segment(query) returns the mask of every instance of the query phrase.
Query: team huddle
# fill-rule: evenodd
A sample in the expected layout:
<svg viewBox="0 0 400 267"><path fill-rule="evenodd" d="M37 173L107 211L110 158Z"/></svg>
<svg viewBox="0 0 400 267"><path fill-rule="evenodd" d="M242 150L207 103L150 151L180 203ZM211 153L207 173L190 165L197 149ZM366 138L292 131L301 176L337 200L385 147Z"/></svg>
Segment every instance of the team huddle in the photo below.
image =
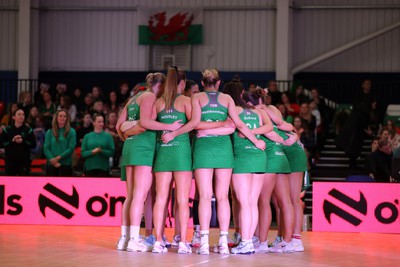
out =
<svg viewBox="0 0 400 267"><path fill-rule="evenodd" d="M186 83L186 76L183 70L174 67L169 69L166 77L161 73L149 73L146 78L146 90L139 91L128 101L116 126L119 136L125 140L121 160L121 179L126 181L127 195L122 210L121 236L116 249L138 252L164 253L168 251L166 241L163 235L167 205L172 181L175 182L176 219L177 231L173 242L178 248L180 254L192 253L192 247L196 247L196 254L209 254L209 231L211 216L211 203L213 194L217 201L217 214L220 230L219 242L214 246L213 251L222 254L242 254L304 251L301 236L303 209L300 197L303 175L307 168L307 157L297 135L293 132L293 126L282 119L282 114L272 105L266 106L261 95L253 92L246 92L238 79L222 85L218 72L214 69L204 70L202 80L203 92L185 96L185 92L191 89ZM153 219L155 240L150 244L139 235L140 225L145 203L155 175L155 200L153 208ZM199 203L194 214L195 230L191 244L187 240L187 228L189 217L189 196L193 176L195 180ZM277 204L278 235L272 244L268 244L268 233L271 222L271 199ZM228 238L231 210L228 196L230 191L232 198L232 212L235 226L234 241Z"/></svg>

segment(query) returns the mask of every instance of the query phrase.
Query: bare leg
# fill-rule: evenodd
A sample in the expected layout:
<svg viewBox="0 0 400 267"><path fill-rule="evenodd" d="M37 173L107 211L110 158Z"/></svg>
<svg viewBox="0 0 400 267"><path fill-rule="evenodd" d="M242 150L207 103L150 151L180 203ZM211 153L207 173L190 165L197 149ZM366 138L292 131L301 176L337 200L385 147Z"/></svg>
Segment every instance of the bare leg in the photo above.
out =
<svg viewBox="0 0 400 267"><path fill-rule="evenodd" d="M238 202L240 206L240 215L241 235L243 240L251 240L253 232L251 232L252 222L251 195L253 175L251 173L247 174L232 174L232 182L233 186Z"/></svg>
<svg viewBox="0 0 400 267"><path fill-rule="evenodd" d="M147 197L147 195L151 187L152 183L152 167L148 166L134 166L133 189L133 198L131 208L131 225L136 226L140 226L142 216L144 207L144 203Z"/></svg>
<svg viewBox="0 0 400 267"><path fill-rule="evenodd" d="M303 209L302 202L300 198L301 191L302 187L302 184L303 172L298 172L294 173L291 173L290 176L289 180L290 190L290 198L293 206L294 212L294 229L293 234L301 235L301 232L303 216Z"/></svg>
<svg viewBox="0 0 400 267"><path fill-rule="evenodd" d="M178 205L179 214L180 230L181 241L186 243L187 239L187 228L189 217L189 197L192 181L192 172L174 172L174 176L176 188L176 201Z"/></svg>
<svg viewBox="0 0 400 267"><path fill-rule="evenodd" d="M231 182L232 187L231 185L232 206L232 213L234 225L235 231L236 233L240 233L241 222L240 221L240 205L239 203L234 189L232 184Z"/></svg>
<svg viewBox="0 0 400 267"><path fill-rule="evenodd" d="M155 187L154 182L147 196L145 203L144 211L145 227L145 235L148 236L152 234L153 230L153 207L155 199Z"/></svg>
<svg viewBox="0 0 400 267"><path fill-rule="evenodd" d="M258 204L259 208L259 238L261 242L265 242L268 237L268 233L270 226L272 218L271 213L271 208L270 203L272 192L274 189L276 183L276 179L277 175L273 173L266 173L265 176L263 185Z"/></svg>
<svg viewBox="0 0 400 267"><path fill-rule="evenodd" d="M274 192L277 198L280 209L283 216L283 222L282 223L284 227L284 231L283 238L285 242L290 242L292 238L293 229L294 225L294 213L292 204L290 200L290 196L289 175L287 174L278 174L278 175Z"/></svg>
<svg viewBox="0 0 400 267"><path fill-rule="evenodd" d="M133 166L126 166L126 187L127 195L122 207L122 225L125 226L130 226L130 210L133 198Z"/></svg>
<svg viewBox="0 0 400 267"><path fill-rule="evenodd" d="M209 228L211 217L211 201L213 193L213 169L196 169L195 174L196 184L198 189L199 195L199 212L200 230L209 230Z"/></svg>
<svg viewBox="0 0 400 267"><path fill-rule="evenodd" d="M156 172L156 200L154 205L153 214L154 224L156 236L156 240L161 242L163 241L162 237L163 233L163 225L165 224L164 215L165 208L167 204L169 193L170 193L169 186L172 180L172 172Z"/></svg>
<svg viewBox="0 0 400 267"><path fill-rule="evenodd" d="M230 206L228 198L229 188L232 173L232 169L215 169L215 193L217 201L217 213L220 229L222 231L227 232L229 231L230 217Z"/></svg>
<svg viewBox="0 0 400 267"><path fill-rule="evenodd" d="M250 231L251 235L256 235L256 231L259 219L258 201L262 190L264 181L266 178L266 174L253 174L253 176L251 192L250 197L251 195L251 202L252 222L251 229Z"/></svg>

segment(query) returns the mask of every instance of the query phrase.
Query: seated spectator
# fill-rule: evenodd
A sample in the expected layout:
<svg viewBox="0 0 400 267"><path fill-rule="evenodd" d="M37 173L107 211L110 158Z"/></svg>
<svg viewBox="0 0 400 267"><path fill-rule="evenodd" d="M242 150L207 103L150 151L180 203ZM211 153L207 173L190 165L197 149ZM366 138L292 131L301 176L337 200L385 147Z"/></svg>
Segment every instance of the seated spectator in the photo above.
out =
<svg viewBox="0 0 400 267"><path fill-rule="evenodd" d="M102 100L99 99L95 101L93 105L92 110L91 109L90 113L93 117L94 114L101 114L104 118L105 116L104 109L104 104Z"/></svg>
<svg viewBox="0 0 400 267"><path fill-rule="evenodd" d="M44 116L46 125L46 129L51 127L53 116L57 109L55 103L53 103L51 94L47 91L43 93L43 103L40 107L39 105L39 112Z"/></svg>
<svg viewBox="0 0 400 267"><path fill-rule="evenodd" d="M117 98L120 106L124 106L125 102L130 98L129 86L127 82L121 82L120 86L119 87L118 97Z"/></svg>
<svg viewBox="0 0 400 267"><path fill-rule="evenodd" d="M310 157L313 158L318 155L317 154L317 150L316 125L316 119L314 115L313 116L309 107L308 103L303 103L301 106L299 117L302 119L302 123L304 130L301 140L304 145L305 149L306 147L309 153L310 153Z"/></svg>
<svg viewBox="0 0 400 267"><path fill-rule="evenodd" d="M110 171L109 158L113 156L114 152L114 143L112 137L109 133L104 131L104 119L103 115L99 114L94 114L92 119L94 128L94 131L85 135L82 143L81 156L85 159L84 168L84 172L85 176L92 177L106 177L110 176Z"/></svg>
<svg viewBox="0 0 400 267"><path fill-rule="evenodd" d="M293 130L298 136L299 140L300 140L302 135L304 131L304 129L302 125L302 121L300 117L298 116L296 116L293 120Z"/></svg>
<svg viewBox="0 0 400 267"><path fill-rule="evenodd" d="M16 103L10 103L8 107L7 112L2 118L0 123L2 127L3 126L9 126L11 124L12 118L12 117L14 113L18 108L18 104Z"/></svg>
<svg viewBox="0 0 400 267"><path fill-rule="evenodd" d="M112 112L118 114L119 110L120 110L120 106L117 98L117 94L115 91L111 91L109 94L109 98L107 102L107 103L104 104L104 112L106 115Z"/></svg>
<svg viewBox="0 0 400 267"><path fill-rule="evenodd" d="M76 130L76 136L77 140L76 141L76 145L77 147L81 147L82 142L85 135L92 131L93 131L93 127L91 117L92 117L90 113L85 113L85 115L83 117L82 123Z"/></svg>
<svg viewBox="0 0 400 267"><path fill-rule="evenodd" d="M33 159L39 159L43 157L43 147L45 139L46 130L45 128L43 116L40 113L39 115L35 117L35 122L33 127L32 128L35 136L36 142L36 147L32 149L31 150L31 155Z"/></svg>
<svg viewBox="0 0 400 267"><path fill-rule="evenodd" d="M81 119L83 118L84 114L89 113L91 112L93 105L93 100L92 95L93 94L89 93L85 95L84 100L83 107L82 107L80 115L79 115Z"/></svg>
<svg viewBox="0 0 400 267"><path fill-rule="evenodd" d="M118 114L114 112L110 112L107 116L105 131L109 133L112 137L114 141L115 152L113 156L113 165L109 167L114 167L118 166L119 162L119 159L122 153L122 149L123 143L121 142L117 132L116 127L115 129L118 119Z"/></svg>
<svg viewBox="0 0 400 267"><path fill-rule="evenodd" d="M395 124L392 120L388 120L385 127L388 131L388 139L391 145L393 150L398 149L396 148L400 147L400 134L398 134L398 132L397 128Z"/></svg>
<svg viewBox="0 0 400 267"><path fill-rule="evenodd" d="M81 88L78 87L74 89L71 99L71 103L74 103L76 107L78 113L78 119L80 119L82 118L79 118L79 114L82 112L84 105L84 101Z"/></svg>
<svg viewBox="0 0 400 267"><path fill-rule="evenodd" d="M56 86L56 91L55 102L56 106L58 106L60 105L60 101L61 97L62 96L67 94L67 85L63 83L58 83Z"/></svg>
<svg viewBox="0 0 400 267"><path fill-rule="evenodd" d="M287 109L285 105L281 103L280 102L277 106L278 109L281 113L284 120L285 121L288 123L293 123L293 117L289 115L288 114Z"/></svg>
<svg viewBox="0 0 400 267"><path fill-rule="evenodd" d="M32 129L24 123L25 117L23 109L17 108L12 114L12 121L9 126L3 129L1 136L1 146L5 148L5 171L6 175L13 176L26 176L30 174L30 166L31 162L30 153L30 149L34 148L36 145L35 137Z"/></svg>
<svg viewBox="0 0 400 267"><path fill-rule="evenodd" d="M279 102L282 102L282 93L278 90L278 86L276 81L272 80L271 79L268 83L268 89L267 87L268 93L271 97L271 104L276 106Z"/></svg>
<svg viewBox="0 0 400 267"><path fill-rule="evenodd" d="M304 93L304 89L302 85L297 83L294 83L292 87L292 93L294 98L294 102L298 104L299 106L303 104L304 103L308 103L309 99Z"/></svg>
<svg viewBox="0 0 400 267"><path fill-rule="evenodd" d="M321 127L322 127L322 118L320 113L315 102L313 101L312 100L309 104L309 107L311 111L312 115L314 115L316 119L316 127L317 129Z"/></svg>
<svg viewBox="0 0 400 267"><path fill-rule="evenodd" d="M292 116L293 117L299 115L300 111L300 106L296 103L292 103L291 104L289 95L286 91L285 93L282 93L281 97L281 101L284 106L285 104L285 106L287 110L288 115Z"/></svg>
<svg viewBox="0 0 400 267"><path fill-rule="evenodd" d="M392 178L391 177L391 170L392 152L389 141L381 138L378 143L378 149L370 155L368 162L367 160L366 168L370 177L374 178L378 182L390 182Z"/></svg>
<svg viewBox="0 0 400 267"><path fill-rule="evenodd" d="M76 133L74 129L70 127L70 120L69 115L67 111L62 108L55 113L52 121L52 125L51 129L47 130L45 138L45 142L43 148L45 156L47 160L46 175L54 177L63 177L72 176L72 154L74 150L76 142Z"/></svg>
<svg viewBox="0 0 400 267"><path fill-rule="evenodd" d="M35 128L36 120L36 118L40 115L38 114L42 115L39 112L39 108L38 110L37 106L33 105L30 110L28 114L29 114L26 123L33 129Z"/></svg>
<svg viewBox="0 0 400 267"><path fill-rule="evenodd" d="M21 107L24 111L24 115L25 113L27 117L29 113L32 106L33 106L32 99L32 95L30 91L22 91L19 96L18 106Z"/></svg>
<svg viewBox="0 0 400 267"><path fill-rule="evenodd" d="M71 104L71 100L70 96L65 94L60 97L60 104L57 109L58 110L63 109L67 110L69 114L70 120L71 125L75 126L75 122L77 114L77 110L75 105L72 102Z"/></svg>
<svg viewBox="0 0 400 267"><path fill-rule="evenodd" d="M43 100L43 96L44 92L48 92L50 88L50 85L45 83L41 83L38 90L37 89L34 95L35 103L38 106L40 106L44 104Z"/></svg>
<svg viewBox="0 0 400 267"><path fill-rule="evenodd" d="M93 86L91 91L94 103L95 102L99 100L104 101L104 98L103 93L101 87L97 86Z"/></svg>

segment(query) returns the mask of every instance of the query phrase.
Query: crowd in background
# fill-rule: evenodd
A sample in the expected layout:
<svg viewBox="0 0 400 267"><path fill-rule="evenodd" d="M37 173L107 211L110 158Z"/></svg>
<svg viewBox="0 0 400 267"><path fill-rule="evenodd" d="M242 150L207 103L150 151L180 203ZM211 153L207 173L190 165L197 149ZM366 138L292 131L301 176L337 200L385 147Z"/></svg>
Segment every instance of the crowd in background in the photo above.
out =
<svg viewBox="0 0 400 267"><path fill-rule="evenodd" d="M107 162L108 169L103 174L109 173L110 168L118 168L123 144L119 137L115 128L119 115L127 100L137 92L145 88L143 84L138 84L131 90L127 82L122 82L117 90L111 90L104 94L102 88L98 86L94 86L87 92L78 87L70 91L66 84L60 83L53 88L48 84L42 83L34 95L29 91L20 92L17 103L9 103L6 108L2 102L0 108L0 134L6 126L12 126L16 111L21 110L24 115L24 123L31 128L35 138L35 144L25 145L29 151L32 159L46 158L51 162L45 148L46 138L46 133L50 128L54 135L56 127L53 118L61 110L65 110L68 114L68 125L75 131L68 134L74 135L75 143L71 151L71 172L66 172L67 176L85 174L84 167L85 158L81 155L82 143L85 136L94 131L93 115L100 114L103 118L103 130L111 136L114 144L113 152ZM350 157L350 167L354 167L356 159L360 156L362 144L364 137L383 139L387 140L393 151L400 146L400 139L399 130L393 121L387 121L385 125L381 126L376 111L376 101L371 90L371 81L365 80L362 84L362 93L356 97L351 114L336 114L333 125L329 109L317 88L311 88L307 96L302 85L295 82L290 90L281 92L276 81L270 81L267 88L263 88L250 84L247 89L250 92L255 92L264 98L265 103L275 105L282 114L286 122L293 124L294 128L306 150L311 167L317 162L326 136L331 128L337 136L336 142ZM377 164L367 163L366 168L372 173L371 168ZM6 140L2 140L1 147L3 147ZM4 157L4 150L0 157Z"/></svg>

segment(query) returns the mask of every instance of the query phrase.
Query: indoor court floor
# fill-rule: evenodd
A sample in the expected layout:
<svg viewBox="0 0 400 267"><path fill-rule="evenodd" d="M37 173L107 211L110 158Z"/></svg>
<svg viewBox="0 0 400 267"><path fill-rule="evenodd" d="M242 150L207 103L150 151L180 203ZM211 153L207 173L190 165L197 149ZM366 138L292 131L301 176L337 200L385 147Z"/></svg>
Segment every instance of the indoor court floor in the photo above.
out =
<svg viewBox="0 0 400 267"><path fill-rule="evenodd" d="M95 266L99 267L114 266L160 266L164 267L173 266L241 266L245 267L256 266L378 266L386 267L400 266L400 235L392 234L364 233L347 233L303 232L302 237L305 248L304 252L276 254L230 255L220 255L212 252L208 255L199 255L195 254L183 255L176 254L177 248L169 249L168 253L162 254L125 252L116 250L115 245L120 233L119 227L20 225L0 225L0 267L19 266L29 267L38 266ZM218 229L211 229L210 246L218 241ZM166 229L166 235L171 241L173 233L173 229ZM277 231L270 231L269 240L273 240Z"/></svg>

